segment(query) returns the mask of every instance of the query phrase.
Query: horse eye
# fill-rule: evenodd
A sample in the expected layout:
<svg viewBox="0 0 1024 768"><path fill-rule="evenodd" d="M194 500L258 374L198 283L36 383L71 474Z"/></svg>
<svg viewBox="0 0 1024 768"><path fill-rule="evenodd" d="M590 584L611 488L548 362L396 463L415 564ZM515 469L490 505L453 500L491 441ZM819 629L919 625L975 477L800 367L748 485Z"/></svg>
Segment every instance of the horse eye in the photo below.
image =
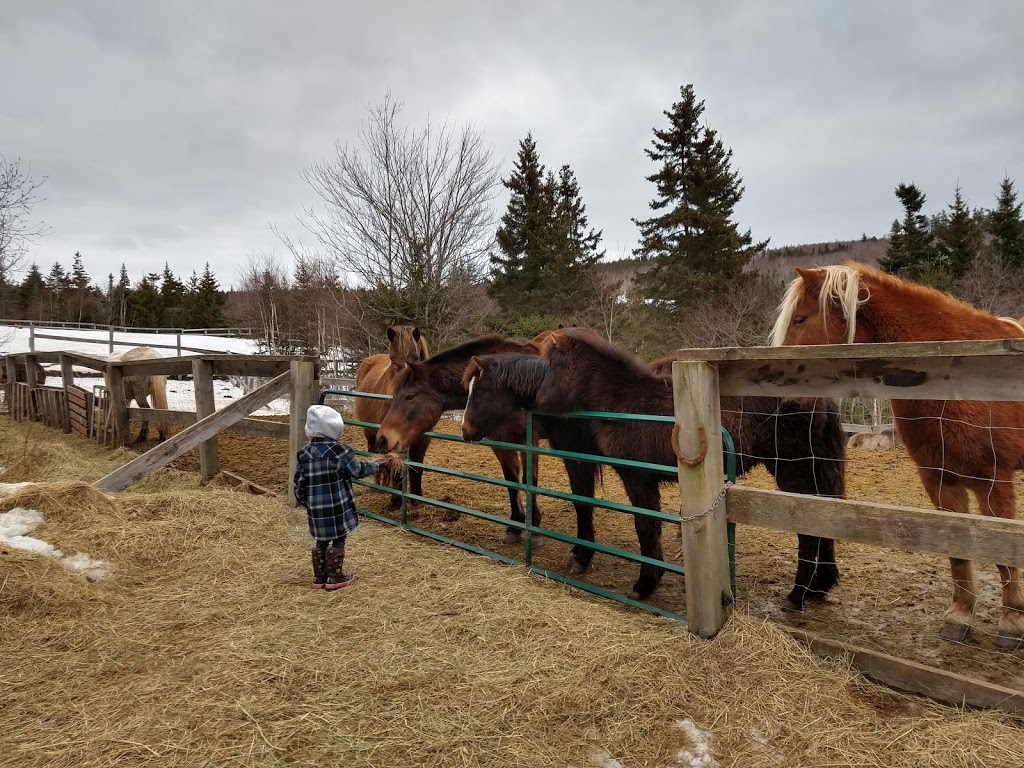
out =
<svg viewBox="0 0 1024 768"><path fill-rule="evenodd" d="M416 394L409 394L405 396L406 401L412 401L416 398Z"/></svg>
<svg viewBox="0 0 1024 768"><path fill-rule="evenodd" d="M807 317L802 315L798 315L794 317L794 325L802 325L806 321Z"/></svg>

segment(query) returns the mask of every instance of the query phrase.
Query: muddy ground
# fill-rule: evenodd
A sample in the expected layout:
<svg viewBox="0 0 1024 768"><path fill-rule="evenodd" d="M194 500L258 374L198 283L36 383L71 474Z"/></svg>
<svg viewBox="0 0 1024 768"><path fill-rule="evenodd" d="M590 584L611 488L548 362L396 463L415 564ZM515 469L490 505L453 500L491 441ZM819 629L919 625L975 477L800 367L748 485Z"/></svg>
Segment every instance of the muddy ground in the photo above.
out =
<svg viewBox="0 0 1024 768"><path fill-rule="evenodd" d="M948 561L940 557L849 543L837 544L842 581L826 601L812 604L803 614L784 611L783 599L792 586L795 569L796 535L741 525L737 535L737 588L739 605L753 614L828 637L1024 690L1024 650L1013 653L998 649L993 642L1000 602L1000 588L995 566L976 563L981 592L975 629L962 645L940 640L938 634L952 592ZM848 497L904 505L930 506L905 451L851 450L848 456ZM220 465L271 489L284 490L287 480L287 445L270 439L226 433L219 435ZM503 527L436 508L414 506L411 516L418 526L510 556L522 556L522 547L502 544ZM508 514L507 493L502 489L430 472L424 479L424 495L504 516ZM500 469L490 449L435 439L427 455L427 462L500 478ZM637 565L598 553L583 580L627 594L636 577ZM597 509L595 523L598 541L638 552L631 516ZM540 499L545 527L574 535L576 517L569 503L554 499ZM682 577L667 574L650 602L684 614L685 598ZM552 541L534 551L536 564L566 574L569 545ZM540 459L541 486L569 491L562 465L549 458ZM389 515L387 500L381 492L359 489L360 506ZM606 471L600 497L627 503L622 486L613 472ZM666 528L663 543L667 560L682 563L678 534ZM679 510L678 486L662 485L663 510ZM770 476L760 468L739 482L757 487L774 488ZM176 461L177 468L199 471L195 452ZM361 431L350 427L347 436L357 449L365 447ZM459 423L444 421L438 431L456 432ZM1024 484L1018 483L1018 503L1024 507Z"/></svg>

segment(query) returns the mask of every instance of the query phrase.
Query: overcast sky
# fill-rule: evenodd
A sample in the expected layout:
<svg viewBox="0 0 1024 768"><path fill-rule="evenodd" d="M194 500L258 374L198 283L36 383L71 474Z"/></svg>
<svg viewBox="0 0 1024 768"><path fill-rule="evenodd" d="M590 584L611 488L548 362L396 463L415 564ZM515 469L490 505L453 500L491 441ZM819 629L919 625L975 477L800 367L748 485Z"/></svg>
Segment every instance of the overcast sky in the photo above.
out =
<svg viewBox="0 0 1024 768"><path fill-rule="evenodd" d="M298 233L295 216L315 200L300 171L333 153L334 141L354 141L368 104L381 102L388 91L405 104L404 117L414 127L432 121L471 122L481 128L507 176L521 139L530 130L549 169L568 163L576 172L592 225L603 230L608 255L628 254L638 234L631 217L646 217L654 186L644 179L656 169L643 153L683 84L691 83L706 106L705 118L734 152L733 163L747 190L735 214L740 225L775 246L885 234L901 210L892 190L900 181L915 182L928 194L928 214L948 205L958 181L971 205L991 207L1005 173L1024 188L1024 1L981 2L669 1L355 2L240 0L234 2L1 0L0 16L0 154L30 164L34 176L47 178L36 213L52 230L31 252L45 272L55 260L69 266L76 249L95 281L126 264L133 281L167 262L185 277L209 261L224 286L235 281L237 267L249 254L284 250L268 225Z"/></svg>

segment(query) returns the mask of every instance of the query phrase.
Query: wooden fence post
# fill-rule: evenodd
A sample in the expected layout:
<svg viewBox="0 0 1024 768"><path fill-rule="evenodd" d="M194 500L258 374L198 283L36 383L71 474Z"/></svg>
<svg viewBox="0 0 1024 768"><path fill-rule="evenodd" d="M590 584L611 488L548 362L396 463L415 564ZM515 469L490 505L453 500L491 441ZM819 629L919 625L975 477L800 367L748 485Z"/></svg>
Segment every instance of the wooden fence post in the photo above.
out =
<svg viewBox="0 0 1024 768"><path fill-rule="evenodd" d="M106 385L108 389L115 429L114 444L124 446L128 441L130 436L128 415L123 383L122 367L111 363L106 370Z"/></svg>
<svg viewBox="0 0 1024 768"><path fill-rule="evenodd" d="M16 421L16 409L14 406L14 400L16 388L16 365L15 358L9 355L6 359L5 367L6 367L7 382L5 386L5 396L9 414L12 421Z"/></svg>
<svg viewBox="0 0 1024 768"><path fill-rule="evenodd" d="M108 326L108 336L109 354L113 355L114 349L114 331L113 326Z"/></svg>
<svg viewBox="0 0 1024 768"><path fill-rule="evenodd" d="M306 442L304 430L308 407L316 403L317 394L314 377L315 363L294 361L290 365L291 375L290 398L290 423L288 465L287 469L288 483L288 501L293 506L297 505L294 492L293 464L296 454Z"/></svg>
<svg viewBox="0 0 1024 768"><path fill-rule="evenodd" d="M59 357L61 373L62 386L64 393L64 412L65 417L64 430L67 434L71 432L70 409L68 395L68 388L74 385L73 370L73 365L71 359L62 352Z"/></svg>
<svg viewBox="0 0 1024 768"><path fill-rule="evenodd" d="M714 637L725 623L733 600L730 584L726 509L721 430L721 415L717 369L703 361L676 361L673 365L673 381L676 428L673 435L677 455L681 498L682 533L688 626L691 632L705 639Z"/></svg>
<svg viewBox="0 0 1024 768"><path fill-rule="evenodd" d="M28 393L28 419L31 421L37 421L41 411L37 405L34 391L38 386L43 386L45 382L39 382L36 373L36 357L32 354L28 354L23 357L26 371L26 378Z"/></svg>
<svg viewBox="0 0 1024 768"><path fill-rule="evenodd" d="M215 400L213 383L212 362L201 359L196 359L192 361L196 410L196 420L199 421L215 412ZM207 482L219 472L219 462L217 436L215 435L200 444L199 451L200 467L202 482Z"/></svg>

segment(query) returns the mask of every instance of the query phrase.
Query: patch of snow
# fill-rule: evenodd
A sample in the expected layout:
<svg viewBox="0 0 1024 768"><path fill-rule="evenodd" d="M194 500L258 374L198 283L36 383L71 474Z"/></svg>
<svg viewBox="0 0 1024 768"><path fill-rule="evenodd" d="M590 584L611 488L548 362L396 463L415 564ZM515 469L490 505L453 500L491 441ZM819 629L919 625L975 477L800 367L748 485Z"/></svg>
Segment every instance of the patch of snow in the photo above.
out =
<svg viewBox="0 0 1024 768"><path fill-rule="evenodd" d="M9 495L17 492L23 488L35 484L31 482L17 482L13 483L0 483L0 495ZM0 472L2 472L4 468L0 467Z"/></svg>
<svg viewBox="0 0 1024 768"><path fill-rule="evenodd" d="M43 516L36 510L17 507L6 512L0 514L0 537L10 537L23 535L30 532L43 522ZM18 484L3 484L7 485L20 485Z"/></svg>
<svg viewBox="0 0 1024 768"><path fill-rule="evenodd" d="M0 514L0 545L22 550L35 552L43 555L60 559L62 564L69 569L81 573L91 581L106 577L110 571L110 564L105 561L95 559L84 553L67 556L60 550L43 540L25 535L43 523L43 515L36 510L18 507Z"/></svg>
<svg viewBox="0 0 1024 768"><path fill-rule="evenodd" d="M67 568L81 573L90 580L96 580L104 578L109 575L111 565L107 562L93 558L87 554L81 552L74 555L65 557L62 563Z"/></svg>
<svg viewBox="0 0 1024 768"><path fill-rule="evenodd" d="M719 768L719 764L711 754L712 734L696 725L691 718L675 721L674 726L685 731L693 746L693 750L683 749L676 754L676 765L688 768Z"/></svg>
<svg viewBox="0 0 1024 768"><path fill-rule="evenodd" d="M785 761L785 756L780 752L772 747L769 742L768 737L757 729L752 729L750 734L752 739L757 743L762 745L768 748L770 755L775 762L784 763Z"/></svg>

